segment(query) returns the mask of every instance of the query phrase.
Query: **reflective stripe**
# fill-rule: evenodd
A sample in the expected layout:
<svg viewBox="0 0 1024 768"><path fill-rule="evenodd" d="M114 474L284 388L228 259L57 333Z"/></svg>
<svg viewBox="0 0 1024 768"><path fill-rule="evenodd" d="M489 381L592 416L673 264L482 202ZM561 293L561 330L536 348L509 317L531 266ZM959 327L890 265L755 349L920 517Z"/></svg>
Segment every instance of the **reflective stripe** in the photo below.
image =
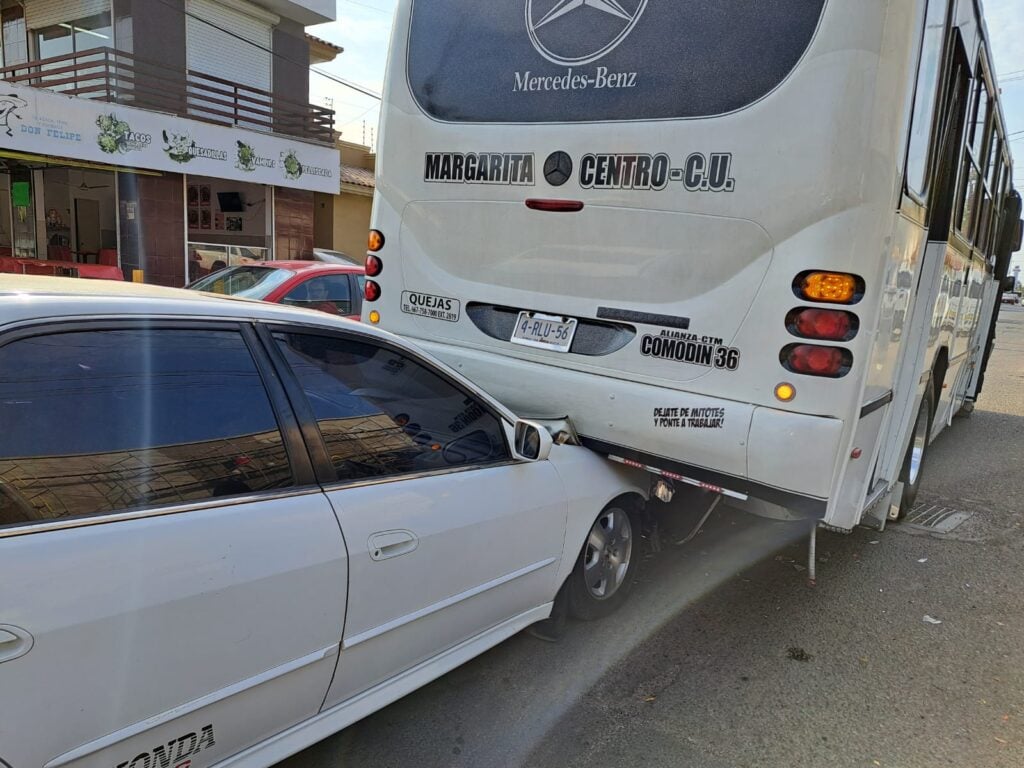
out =
<svg viewBox="0 0 1024 768"><path fill-rule="evenodd" d="M674 480L708 491L744 501L748 500L748 495L690 478L679 474L649 466L639 462L609 454L608 458L618 463L635 468L640 469L659 476Z"/></svg>

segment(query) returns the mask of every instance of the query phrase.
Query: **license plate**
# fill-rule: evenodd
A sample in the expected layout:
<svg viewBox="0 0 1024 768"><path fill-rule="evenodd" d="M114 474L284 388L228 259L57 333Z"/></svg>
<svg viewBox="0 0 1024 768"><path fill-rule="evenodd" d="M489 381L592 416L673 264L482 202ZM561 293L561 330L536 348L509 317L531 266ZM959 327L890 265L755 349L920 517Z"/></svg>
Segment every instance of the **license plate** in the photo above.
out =
<svg viewBox="0 0 1024 768"><path fill-rule="evenodd" d="M577 319L529 312L520 312L511 340L515 344L568 353L577 327Z"/></svg>

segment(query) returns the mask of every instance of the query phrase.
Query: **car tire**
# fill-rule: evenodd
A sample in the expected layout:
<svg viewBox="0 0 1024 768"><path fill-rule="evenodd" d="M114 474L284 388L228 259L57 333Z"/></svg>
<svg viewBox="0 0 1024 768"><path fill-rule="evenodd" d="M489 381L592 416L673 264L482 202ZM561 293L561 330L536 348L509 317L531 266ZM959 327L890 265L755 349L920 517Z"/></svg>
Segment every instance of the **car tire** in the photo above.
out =
<svg viewBox="0 0 1024 768"><path fill-rule="evenodd" d="M637 505L629 499L619 499L606 506L594 521L573 570L564 586L569 614L578 620L589 621L603 618L613 613L626 601L635 581L641 554L641 520Z"/></svg>
<svg viewBox="0 0 1024 768"><path fill-rule="evenodd" d="M903 484L903 489L897 521L902 520L907 516L913 507L918 494L928 449L928 442L931 431L934 411L934 387L930 381L923 396L912 430L910 442L905 456L900 475L900 480Z"/></svg>

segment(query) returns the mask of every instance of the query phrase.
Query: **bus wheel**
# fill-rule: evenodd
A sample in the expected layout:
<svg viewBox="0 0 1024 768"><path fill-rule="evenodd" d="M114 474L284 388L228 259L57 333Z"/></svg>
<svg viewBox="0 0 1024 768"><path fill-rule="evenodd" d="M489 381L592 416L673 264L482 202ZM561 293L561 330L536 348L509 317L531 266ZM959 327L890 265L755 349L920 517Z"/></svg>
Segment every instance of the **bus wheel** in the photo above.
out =
<svg viewBox="0 0 1024 768"><path fill-rule="evenodd" d="M609 504L598 516L589 533L573 571L565 585L569 612L576 619L587 621L602 618L611 614L623 604L632 588L640 555L640 535L641 527L638 513L629 499L619 499Z"/></svg>
<svg viewBox="0 0 1024 768"><path fill-rule="evenodd" d="M903 492L897 520L903 520L913 507L919 491L924 462L928 447L928 440L931 429L934 406L934 385L930 382L926 389L914 424L910 442L900 475L900 479L903 484Z"/></svg>

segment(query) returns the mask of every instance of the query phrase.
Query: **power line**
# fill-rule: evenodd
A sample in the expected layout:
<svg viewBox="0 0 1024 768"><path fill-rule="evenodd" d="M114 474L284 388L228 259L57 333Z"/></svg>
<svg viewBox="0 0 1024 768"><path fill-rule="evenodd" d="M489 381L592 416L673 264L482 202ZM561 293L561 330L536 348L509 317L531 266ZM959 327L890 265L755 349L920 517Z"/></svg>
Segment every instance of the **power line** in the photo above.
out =
<svg viewBox="0 0 1024 768"><path fill-rule="evenodd" d="M383 96L365 87L339 77L332 74L311 66L310 71L335 82L381 101Z"/></svg>
<svg viewBox="0 0 1024 768"><path fill-rule="evenodd" d="M365 116L375 109L378 109L380 105L375 104L364 111L355 117L340 126L343 127L359 121Z"/></svg>
<svg viewBox="0 0 1024 768"><path fill-rule="evenodd" d="M392 11L387 10L355 0L345 0L343 1L354 5L373 10L386 15L391 15Z"/></svg>

